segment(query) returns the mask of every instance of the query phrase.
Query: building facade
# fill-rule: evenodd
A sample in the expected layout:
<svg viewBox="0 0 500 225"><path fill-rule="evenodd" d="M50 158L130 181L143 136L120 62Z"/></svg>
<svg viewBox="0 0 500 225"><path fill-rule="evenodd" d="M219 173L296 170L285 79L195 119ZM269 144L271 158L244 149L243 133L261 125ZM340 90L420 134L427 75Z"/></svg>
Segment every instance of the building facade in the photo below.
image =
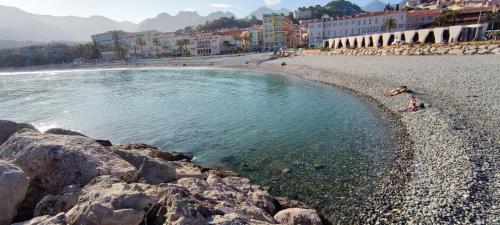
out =
<svg viewBox="0 0 500 225"><path fill-rule="evenodd" d="M290 46L290 35L292 35L293 29L293 22L283 14L263 14L264 38L264 48L268 49L281 47L285 47Z"/></svg>
<svg viewBox="0 0 500 225"><path fill-rule="evenodd" d="M309 46L322 47L324 39L368 34L384 32L389 30L384 25L384 21L390 18L394 19L396 23L396 27L390 31L401 31L405 30L406 26L407 15L406 12L400 11L394 11L390 12L364 13L349 17L343 17L339 18L335 17L324 18L308 22L309 38Z"/></svg>
<svg viewBox="0 0 500 225"><path fill-rule="evenodd" d="M432 9L430 10L424 10L410 11L407 13L406 30L414 30L419 29L425 26L434 22L435 17L439 15L442 11L439 9Z"/></svg>
<svg viewBox="0 0 500 225"><path fill-rule="evenodd" d="M255 26L248 28L249 39L249 50L252 51L261 51L264 47L264 26Z"/></svg>
<svg viewBox="0 0 500 225"><path fill-rule="evenodd" d="M307 19L311 19L312 17L312 10L308 9L304 10L296 10L294 13L294 19L301 20Z"/></svg>

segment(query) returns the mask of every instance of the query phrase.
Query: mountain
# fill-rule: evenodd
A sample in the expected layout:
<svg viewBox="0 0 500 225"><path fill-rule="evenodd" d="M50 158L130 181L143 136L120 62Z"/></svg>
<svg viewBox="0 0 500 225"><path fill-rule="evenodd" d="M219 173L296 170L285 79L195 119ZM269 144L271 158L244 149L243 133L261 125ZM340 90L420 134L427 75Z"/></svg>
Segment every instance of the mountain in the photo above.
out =
<svg viewBox="0 0 500 225"><path fill-rule="evenodd" d="M157 17L145 20L138 25L138 31L152 30L155 29L159 31L166 32L170 32L175 31L179 29L185 28L187 26L195 26L201 24L203 24L207 21L218 19L224 17L235 17L235 15L231 13L227 12L220 12L220 11L212 13L207 16L200 16L197 12L189 11L180 11L177 15L173 16L167 13L160 13Z"/></svg>
<svg viewBox="0 0 500 225"><path fill-rule="evenodd" d="M387 3L384 3L379 0L372 0L372 1L368 3L368 4L361 8L365 11L370 12L380 12L384 11L386 4Z"/></svg>
<svg viewBox="0 0 500 225"><path fill-rule="evenodd" d="M274 10L266 7L262 7L258 9L249 14L248 17L250 17L254 16L261 20L262 20L263 14L270 14L274 13L287 15L293 11L283 8L278 10Z"/></svg>
<svg viewBox="0 0 500 225"><path fill-rule="evenodd" d="M13 7L0 6L0 40L32 41L37 42L46 42L63 40L75 42L90 41L90 35L92 34L119 29L129 31L135 30L137 25L129 22L117 22L101 16L94 16L86 18L70 16L51 16L32 14Z"/></svg>
<svg viewBox="0 0 500 225"><path fill-rule="evenodd" d="M43 45L48 43L36 42L24 41L6 40L0 40L0 49L17 48L25 47L35 45Z"/></svg>

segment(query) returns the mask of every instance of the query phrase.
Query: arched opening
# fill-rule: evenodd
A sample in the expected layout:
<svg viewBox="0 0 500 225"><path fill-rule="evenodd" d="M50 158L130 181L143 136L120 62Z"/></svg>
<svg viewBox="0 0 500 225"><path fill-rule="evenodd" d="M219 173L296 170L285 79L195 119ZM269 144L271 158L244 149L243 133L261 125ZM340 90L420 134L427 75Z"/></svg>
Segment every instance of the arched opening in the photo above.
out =
<svg viewBox="0 0 500 225"><path fill-rule="evenodd" d="M389 37L389 39L387 43L390 47L391 44L392 46L395 38L395 37L392 33Z"/></svg>
<svg viewBox="0 0 500 225"><path fill-rule="evenodd" d="M407 42L406 37L404 33L402 33L400 37L401 37L400 42L401 43L407 43L408 41Z"/></svg>
<svg viewBox="0 0 500 225"><path fill-rule="evenodd" d="M357 40L355 39L352 46L353 48L357 48L358 46Z"/></svg>
<svg viewBox="0 0 500 225"><path fill-rule="evenodd" d="M372 47L375 45L373 44L374 42L372 37L369 37L369 42L367 46L368 47Z"/></svg>
<svg viewBox="0 0 500 225"><path fill-rule="evenodd" d="M417 31L413 37L412 43L419 43L419 34Z"/></svg>
<svg viewBox="0 0 500 225"><path fill-rule="evenodd" d="M364 38L361 40L361 44L360 47L366 47L365 41Z"/></svg>
<svg viewBox="0 0 500 225"><path fill-rule="evenodd" d="M377 47L379 47L383 46L383 41L382 36L379 36L377 42Z"/></svg>
<svg viewBox="0 0 500 225"><path fill-rule="evenodd" d="M351 48L351 44L348 39L346 40L346 44L345 48Z"/></svg>
<svg viewBox="0 0 500 225"><path fill-rule="evenodd" d="M430 44L435 43L435 38L434 33L432 30L427 36L424 42L426 44Z"/></svg>
<svg viewBox="0 0 500 225"><path fill-rule="evenodd" d="M330 47L329 41L324 41L324 45L323 48L325 48L325 49Z"/></svg>
<svg viewBox="0 0 500 225"><path fill-rule="evenodd" d="M448 30L444 30L443 33L443 41L444 43L448 43L450 38L450 31Z"/></svg>
<svg viewBox="0 0 500 225"><path fill-rule="evenodd" d="M342 41L339 40L338 45L339 50L340 49L344 47Z"/></svg>

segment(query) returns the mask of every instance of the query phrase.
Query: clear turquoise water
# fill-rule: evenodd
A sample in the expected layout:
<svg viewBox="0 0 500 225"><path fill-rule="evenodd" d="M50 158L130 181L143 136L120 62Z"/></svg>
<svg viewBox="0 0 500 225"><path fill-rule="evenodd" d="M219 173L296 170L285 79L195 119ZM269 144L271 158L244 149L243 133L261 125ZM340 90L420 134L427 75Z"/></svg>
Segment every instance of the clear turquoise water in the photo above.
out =
<svg viewBox="0 0 500 225"><path fill-rule="evenodd" d="M359 212L360 204L364 204L390 162L391 149L390 132L374 108L354 97L330 86L279 75L268 75L242 71L186 68L180 69L152 68L142 69L70 71L0 74L0 119L31 123L44 130L55 126L78 131L95 138L108 139L115 143L137 142L151 144L164 149L195 154L195 162L208 166L222 166L234 169L269 189L274 195L293 197L320 208L324 216L335 222L352 220Z"/></svg>

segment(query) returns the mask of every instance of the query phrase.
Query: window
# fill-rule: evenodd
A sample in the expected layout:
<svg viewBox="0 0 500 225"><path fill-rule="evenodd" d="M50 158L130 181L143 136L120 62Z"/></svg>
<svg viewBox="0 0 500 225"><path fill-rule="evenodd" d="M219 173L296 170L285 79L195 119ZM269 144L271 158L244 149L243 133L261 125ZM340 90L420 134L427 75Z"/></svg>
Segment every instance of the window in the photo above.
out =
<svg viewBox="0 0 500 225"><path fill-rule="evenodd" d="M372 22L371 18L370 20L369 18L369 24L373 23Z"/></svg>
<svg viewBox="0 0 500 225"><path fill-rule="evenodd" d="M361 25L361 21L359 19L358 21L358 25Z"/></svg>
<svg viewBox="0 0 500 225"><path fill-rule="evenodd" d="M366 25L366 19L363 20L363 25Z"/></svg>
<svg viewBox="0 0 500 225"><path fill-rule="evenodd" d="M375 18L375 24L379 23L378 22L378 18Z"/></svg>

